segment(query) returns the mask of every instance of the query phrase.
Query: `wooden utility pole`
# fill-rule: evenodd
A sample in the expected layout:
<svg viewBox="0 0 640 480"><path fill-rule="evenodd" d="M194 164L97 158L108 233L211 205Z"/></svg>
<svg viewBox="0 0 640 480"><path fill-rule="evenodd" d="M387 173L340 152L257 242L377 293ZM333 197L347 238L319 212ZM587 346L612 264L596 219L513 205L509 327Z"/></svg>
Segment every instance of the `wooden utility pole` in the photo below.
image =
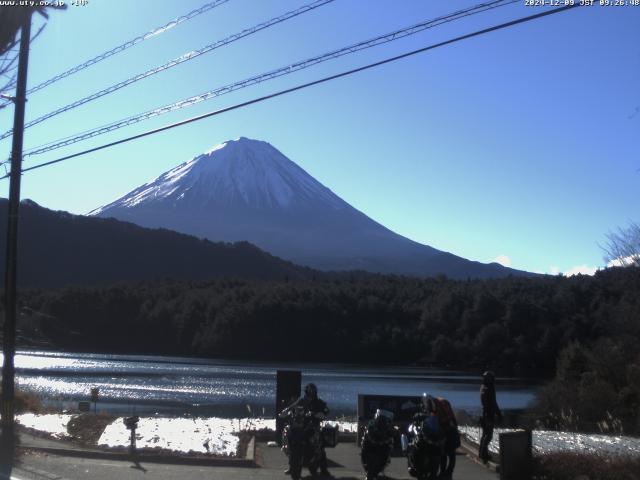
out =
<svg viewBox="0 0 640 480"><path fill-rule="evenodd" d="M18 236L18 214L20 202L20 187L22 168L22 158L28 60L31 23L31 9L25 9L24 17L22 21L16 94L13 100L15 105L14 122L12 141L12 150L9 197L5 275L3 358L4 362L2 370L2 417L1 421L2 429L1 445L3 453L9 453L13 451L14 445L14 410L15 370L14 365L16 318L17 314L16 287Z"/></svg>

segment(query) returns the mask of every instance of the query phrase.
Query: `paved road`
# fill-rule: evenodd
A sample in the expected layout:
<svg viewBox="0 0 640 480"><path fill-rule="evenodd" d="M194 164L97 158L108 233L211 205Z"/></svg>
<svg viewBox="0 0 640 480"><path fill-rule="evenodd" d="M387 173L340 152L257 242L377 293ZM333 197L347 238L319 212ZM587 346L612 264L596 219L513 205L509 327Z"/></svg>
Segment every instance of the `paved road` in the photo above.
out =
<svg viewBox="0 0 640 480"><path fill-rule="evenodd" d="M261 467L255 468L212 467L169 465L145 463L136 466L129 462L67 457L37 453L24 453L11 474L18 480L79 480L83 479L100 480L136 480L163 479L198 480L206 479L217 480L240 480L247 479L270 480L289 480L283 473L286 466L286 459L279 449L269 447L260 442L257 446L256 458ZM333 449L328 449L329 468L335 480L362 480L363 471L359 463L358 450L354 443L344 443ZM457 457L457 465L454 480L496 480L499 476L460 453ZM393 459L386 471L389 479L402 480L411 479L406 470L406 458L399 457ZM313 478L307 473L307 479Z"/></svg>

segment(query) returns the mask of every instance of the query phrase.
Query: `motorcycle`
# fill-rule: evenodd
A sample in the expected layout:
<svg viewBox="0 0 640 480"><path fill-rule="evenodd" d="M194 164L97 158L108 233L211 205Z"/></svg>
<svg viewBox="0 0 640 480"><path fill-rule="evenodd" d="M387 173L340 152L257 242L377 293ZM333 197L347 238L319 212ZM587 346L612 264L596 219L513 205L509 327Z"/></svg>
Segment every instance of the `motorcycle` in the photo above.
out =
<svg viewBox="0 0 640 480"><path fill-rule="evenodd" d="M407 433L402 435L401 440L402 451L406 453L408 464L408 471L411 476L415 477L419 480L434 480L437 478L438 470L443 452L445 441L444 432L439 427L437 418L433 415L422 416L409 426Z"/></svg>
<svg viewBox="0 0 640 480"><path fill-rule="evenodd" d="M304 406L293 406L282 411L279 416L285 421L285 425L282 435L282 451L288 456L289 464L289 471L293 480L300 480L303 466L307 466L312 475L316 474L319 467L321 454L320 430L317 425L313 420L313 415L309 412L305 412Z"/></svg>
<svg viewBox="0 0 640 480"><path fill-rule="evenodd" d="M381 474L389 463L393 446L393 430L391 425L393 418L393 414L387 411L378 409L376 412L373 420L369 422L364 431L361 448L361 462L366 474L366 480L374 480Z"/></svg>

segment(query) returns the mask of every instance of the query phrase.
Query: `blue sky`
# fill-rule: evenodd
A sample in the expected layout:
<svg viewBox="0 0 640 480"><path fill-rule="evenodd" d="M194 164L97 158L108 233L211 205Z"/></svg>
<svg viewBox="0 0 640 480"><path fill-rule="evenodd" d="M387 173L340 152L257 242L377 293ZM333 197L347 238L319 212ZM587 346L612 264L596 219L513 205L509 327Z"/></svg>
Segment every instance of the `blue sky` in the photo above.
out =
<svg viewBox="0 0 640 480"><path fill-rule="evenodd" d="M488 262L498 258L517 269L553 273L603 266L601 245L607 232L640 217L640 112L640 7L595 7L580 8L438 49L375 69L124 145L24 174L21 195L49 208L82 214L113 200L163 172L225 140L244 136L268 141L352 205L384 225L409 238L470 259ZM31 147L194 95L253 75L478 3L474 1L336 0L330 4L239 41L26 130L25 147ZM302 5L304 0L234 0L30 96L27 106L27 121L114 83ZM89 0L87 5L52 13L43 34L32 44L29 75L30 86L202 5L205 1ZM444 25L396 42L335 60L78 144L25 160L25 167L153 128L539 11L541 7L526 7L523 2ZM2 132L12 125L12 108L0 111ZM9 141L0 142L0 155L8 155ZM0 182L1 196L8 196L8 181Z"/></svg>

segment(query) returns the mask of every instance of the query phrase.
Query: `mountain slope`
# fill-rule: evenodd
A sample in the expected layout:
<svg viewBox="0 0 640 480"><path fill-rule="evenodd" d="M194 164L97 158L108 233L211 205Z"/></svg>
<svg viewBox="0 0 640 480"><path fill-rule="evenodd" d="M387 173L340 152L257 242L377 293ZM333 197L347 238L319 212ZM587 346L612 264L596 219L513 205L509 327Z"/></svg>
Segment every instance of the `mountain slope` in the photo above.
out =
<svg viewBox="0 0 640 480"><path fill-rule="evenodd" d="M306 278L313 276L311 271L274 257L245 242L232 245L212 242L167 230L152 230L113 219L93 218L48 210L30 201L23 201L20 208L19 239L19 285L33 287L55 287L65 285L107 284L122 281L164 279L178 279L199 280L222 276L265 279ZM0 251L4 252L6 247L6 221L0 224ZM8 201L0 198L0 218L6 218ZM1 255L0 267L4 272L4 255Z"/></svg>
<svg viewBox="0 0 640 480"><path fill-rule="evenodd" d="M481 278L506 276L510 274L527 274L495 264L473 262L413 241L395 233L371 219L341 199L268 143L242 138L224 143L201 155L180 165L113 202L89 213L94 216L112 217L148 227L162 227L216 241L249 241L277 256L301 264L324 270L347 270L358 269L375 272L429 276L442 273L454 278L476 277Z"/></svg>

